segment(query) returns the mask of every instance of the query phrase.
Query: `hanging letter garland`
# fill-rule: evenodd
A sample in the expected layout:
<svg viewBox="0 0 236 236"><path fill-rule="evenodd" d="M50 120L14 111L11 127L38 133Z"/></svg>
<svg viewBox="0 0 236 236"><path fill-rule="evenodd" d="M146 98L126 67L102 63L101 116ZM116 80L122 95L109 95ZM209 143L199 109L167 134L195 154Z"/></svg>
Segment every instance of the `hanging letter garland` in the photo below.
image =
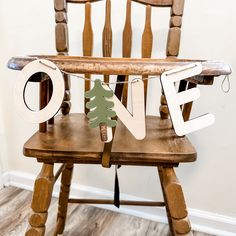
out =
<svg viewBox="0 0 236 236"><path fill-rule="evenodd" d="M44 59L38 59L31 62L24 67L16 84L15 93L15 102L17 108L24 118L33 123L40 123L45 122L55 115L60 108L64 97L65 89L63 74L69 74L85 80L92 80L68 72L62 71L52 62ZM91 100L85 104L90 111L87 115L89 122L89 127L93 128L100 127L102 141L109 142L113 139L112 127L117 126L117 121L112 118L117 116L119 119L127 128L136 139L141 140L145 138L146 134L145 114L144 93L144 88L143 79L135 79L131 81L115 82L115 84L124 83L131 83L131 92L132 114L114 94L107 84L102 82L99 79L93 80L95 84L92 90L85 93L85 97ZM187 121L184 120L180 106L198 99L200 96L200 90L196 88L189 89L185 91L177 93L175 88L174 83L201 74L203 69L201 63L197 62L192 64L188 64L162 73L161 78L161 82L167 103L174 130L179 137L206 127L212 125L215 119L212 114L206 114ZM41 110L36 112L29 109L25 100L25 87L31 76L37 72L46 73L52 81L53 87L52 97L46 107ZM156 77L150 77L146 79L151 79Z"/></svg>
<svg viewBox="0 0 236 236"><path fill-rule="evenodd" d="M91 110L88 112L87 116L89 119L89 127L94 128L98 127L100 124L105 125L109 127L114 127L117 125L117 121L111 119L111 118L116 116L116 112L111 109L114 107L114 103L111 101L109 101L105 98L112 98L114 94L112 90L107 90L103 88L102 83L98 78L95 82L93 89L85 93L85 97L90 99L90 101L86 103L86 107Z"/></svg>

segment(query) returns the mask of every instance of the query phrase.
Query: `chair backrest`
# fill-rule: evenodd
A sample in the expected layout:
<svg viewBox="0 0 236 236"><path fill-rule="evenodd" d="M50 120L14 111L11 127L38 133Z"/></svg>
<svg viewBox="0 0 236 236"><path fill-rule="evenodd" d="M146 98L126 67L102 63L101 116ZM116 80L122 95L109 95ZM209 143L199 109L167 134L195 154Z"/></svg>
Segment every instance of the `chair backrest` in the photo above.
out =
<svg viewBox="0 0 236 236"><path fill-rule="evenodd" d="M170 8L171 12L169 29L167 41L166 52L166 57L177 57L179 52L180 39L181 33L182 18L184 7L184 0L127 0L125 25L123 32L123 44L122 53L123 57L131 57L132 43L132 24L131 19L132 1L146 5L146 18L144 30L142 36L142 58L150 58L152 54L153 42L153 36L151 18L152 7L166 7ZM83 47L83 56L93 56L93 31L91 19L91 9L93 2L102 1L106 1L105 18L105 22L103 32L102 44L103 54L104 57L112 57L112 35L111 12L111 8L112 0L54 0L56 25L56 47L58 54L67 55L69 51L68 29L67 22L67 4L84 4L85 8L85 20L82 39ZM65 100L62 106L62 110L63 114L67 114L70 109L70 79L67 75L65 78L66 86L66 93ZM160 113L163 118L168 118L168 110L164 96L162 93L161 102ZM127 102L127 84L125 84L116 89L116 93L119 94L119 90L122 90L122 101L125 106ZM90 89L90 81L85 81L85 90ZM128 76L118 76L118 80L128 80ZM145 96L146 98L148 80L145 80ZM109 76L104 76L105 82L109 82ZM91 76L87 74L85 76L89 78Z"/></svg>

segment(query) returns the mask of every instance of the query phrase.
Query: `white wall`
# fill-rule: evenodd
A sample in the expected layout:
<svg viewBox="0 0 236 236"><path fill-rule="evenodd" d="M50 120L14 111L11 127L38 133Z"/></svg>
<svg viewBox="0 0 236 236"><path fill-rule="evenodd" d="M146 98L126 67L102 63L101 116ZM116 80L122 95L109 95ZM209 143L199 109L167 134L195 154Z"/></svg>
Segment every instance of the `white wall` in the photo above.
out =
<svg viewBox="0 0 236 236"><path fill-rule="evenodd" d="M179 177L183 184L188 205L191 208L202 210L236 218L236 190L235 186L236 160L235 155L236 111L235 106L236 94L235 89L234 73L231 77L231 92L225 95L220 88L223 77L216 78L214 86L201 88L202 94L200 100L196 102L193 115L199 115L205 112L212 112L216 117L216 122L213 126L190 135L191 139L198 151L198 161L191 164L183 164L177 170ZM5 66L10 56L30 54L55 54L54 45L54 22L53 1L43 0L26 1L9 0L0 2L0 46L1 54L0 58L1 72L1 106L5 130L4 137L3 154L4 171L15 170L35 174L39 171L39 166L34 159L23 158L22 151L22 145L37 127L23 121L14 110L12 96L13 86L19 72L10 71ZM186 1L180 58L189 58L223 60L229 63L234 71L236 67L236 49L235 45L236 37L236 2L232 0L223 2L219 0L206 0L190 1ZM121 192L147 198L155 199L161 196L156 169L148 167L144 168L136 167L122 167L119 172L120 176ZM76 169L74 181L84 185L95 186L110 190L113 190L113 169L104 169L99 166L81 166ZM165 9L155 9L153 13L154 37L154 57L164 57L165 50L164 43L167 33L169 11ZM74 23L70 25L71 34L70 43L72 55L81 55L81 34L83 26L83 8L74 5L68 9L72 16L68 19ZM124 22L124 14L125 0L113 0L113 25L114 43L113 48L114 56L121 57L121 43L122 29ZM134 46L133 55L140 58L141 38L145 12L145 8L134 3L135 11L133 15L134 29ZM96 29L95 34L95 45L94 54L101 57L101 38L104 19L104 3L95 3L97 10L93 16L93 23ZM73 84L73 111L82 111L82 103L78 106L76 101L82 101L82 82L74 79ZM150 92L148 112L152 114L157 114L159 97L153 85ZM34 91L28 95L36 99ZM152 83L159 87L157 80Z"/></svg>

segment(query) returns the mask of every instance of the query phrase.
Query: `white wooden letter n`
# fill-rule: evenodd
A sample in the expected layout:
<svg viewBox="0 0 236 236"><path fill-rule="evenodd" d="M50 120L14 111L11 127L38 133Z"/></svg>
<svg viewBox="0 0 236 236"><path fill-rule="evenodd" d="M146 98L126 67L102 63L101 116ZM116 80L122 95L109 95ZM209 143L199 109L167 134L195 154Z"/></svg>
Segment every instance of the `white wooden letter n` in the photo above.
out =
<svg viewBox="0 0 236 236"><path fill-rule="evenodd" d="M141 140L145 138L146 134L145 115L144 94L144 88L143 81L139 79L134 79L131 84L132 110L132 115L115 95L113 97L106 99L114 103L114 105L113 109L116 111L116 115L132 134L136 139ZM108 139L106 142L110 142L112 138L112 132L111 128L107 127ZM109 90L110 89L107 85L103 85L105 89Z"/></svg>
<svg viewBox="0 0 236 236"><path fill-rule="evenodd" d="M189 133L193 132L211 125L213 124L215 119L213 114L206 114L190 120L185 122L183 118L181 109L180 105L196 100L200 97L200 91L198 88L194 88L178 93L176 91L174 83L199 74L202 72L202 65L199 63L192 64L177 68L166 72L161 75L161 81L163 89L167 102L168 107L173 125L175 131L178 136L182 136Z"/></svg>

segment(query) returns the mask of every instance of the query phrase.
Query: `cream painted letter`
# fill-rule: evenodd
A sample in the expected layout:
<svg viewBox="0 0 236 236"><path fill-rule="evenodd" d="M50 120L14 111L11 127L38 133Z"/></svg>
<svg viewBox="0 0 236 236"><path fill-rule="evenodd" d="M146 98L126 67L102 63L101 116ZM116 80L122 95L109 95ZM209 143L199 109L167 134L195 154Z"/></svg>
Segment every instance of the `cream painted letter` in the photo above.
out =
<svg viewBox="0 0 236 236"><path fill-rule="evenodd" d="M162 86L166 97L168 107L174 128L175 131L178 136L181 136L198 130L204 128L213 124L215 119L213 114L206 114L188 121L184 122L180 105L196 100L200 97L200 91L198 88L194 88L178 93L176 91L174 83L193 76L200 74L202 71L202 64L198 63L193 64L177 68L166 72L162 74L161 79Z"/></svg>
<svg viewBox="0 0 236 236"><path fill-rule="evenodd" d="M131 84L132 110L132 115L115 95L112 98L106 99L115 103L113 109L116 113L118 117L136 139L141 140L145 138L146 134L145 115L144 94L144 88L143 81L138 79L135 79ZM111 128L108 127L108 138L107 142L110 142L112 138ZM104 84L105 89L109 89L109 87L105 85Z"/></svg>

